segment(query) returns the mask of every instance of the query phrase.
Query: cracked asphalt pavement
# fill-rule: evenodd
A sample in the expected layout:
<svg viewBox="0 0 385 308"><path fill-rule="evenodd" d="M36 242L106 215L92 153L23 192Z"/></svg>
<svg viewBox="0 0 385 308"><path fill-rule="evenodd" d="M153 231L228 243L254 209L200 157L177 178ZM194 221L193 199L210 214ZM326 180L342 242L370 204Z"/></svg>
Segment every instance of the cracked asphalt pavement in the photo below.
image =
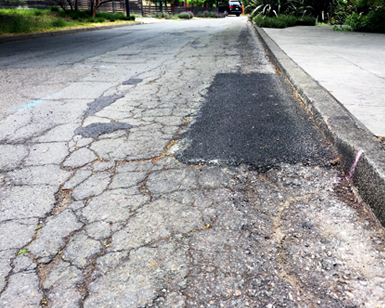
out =
<svg viewBox="0 0 385 308"><path fill-rule="evenodd" d="M384 230L338 168L338 158L315 126L298 98L268 58L252 27L245 18L228 17L224 19L175 21L27 41L2 45L0 51L0 116L0 307L349 307L385 307L385 255Z"/></svg>

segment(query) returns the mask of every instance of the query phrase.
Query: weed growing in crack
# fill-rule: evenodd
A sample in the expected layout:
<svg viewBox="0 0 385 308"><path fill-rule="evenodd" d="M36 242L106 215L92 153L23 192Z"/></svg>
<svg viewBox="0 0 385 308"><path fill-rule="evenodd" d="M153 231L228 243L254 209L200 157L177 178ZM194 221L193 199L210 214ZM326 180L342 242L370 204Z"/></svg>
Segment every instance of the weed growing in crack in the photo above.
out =
<svg viewBox="0 0 385 308"><path fill-rule="evenodd" d="M29 252L28 249L21 249L17 254L17 255L21 255L25 253Z"/></svg>

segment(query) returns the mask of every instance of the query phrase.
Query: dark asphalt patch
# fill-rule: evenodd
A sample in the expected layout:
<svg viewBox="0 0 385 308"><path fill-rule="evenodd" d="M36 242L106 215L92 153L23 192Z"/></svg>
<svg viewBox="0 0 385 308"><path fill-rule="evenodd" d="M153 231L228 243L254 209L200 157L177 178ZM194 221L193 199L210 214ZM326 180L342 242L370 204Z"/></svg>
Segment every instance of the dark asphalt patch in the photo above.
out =
<svg viewBox="0 0 385 308"><path fill-rule="evenodd" d="M143 81L142 79L131 79L127 80L123 82L122 81L122 85L135 85Z"/></svg>
<svg viewBox="0 0 385 308"><path fill-rule="evenodd" d="M106 133L110 133L120 129L128 129L132 128L132 126L125 123L114 122L110 123L95 123L88 125L84 127L77 128L75 131L75 134L80 135L87 138L93 138L101 135Z"/></svg>
<svg viewBox="0 0 385 308"><path fill-rule="evenodd" d="M218 74L210 88L204 104L197 119L183 137L188 145L177 157L181 161L194 164L216 162L220 164L237 165L242 163L249 164L263 171L276 166L280 162L295 164L301 162L308 165L330 165L329 161L335 158L333 151L327 144L324 137L306 113L293 98L292 90L285 82L281 75L254 73L249 74Z"/></svg>
<svg viewBox="0 0 385 308"><path fill-rule="evenodd" d="M105 107L115 102L116 100L121 98L125 96L123 95L115 95L111 96L106 96L96 99L87 105L89 106L85 114L88 115L93 115L104 108Z"/></svg>

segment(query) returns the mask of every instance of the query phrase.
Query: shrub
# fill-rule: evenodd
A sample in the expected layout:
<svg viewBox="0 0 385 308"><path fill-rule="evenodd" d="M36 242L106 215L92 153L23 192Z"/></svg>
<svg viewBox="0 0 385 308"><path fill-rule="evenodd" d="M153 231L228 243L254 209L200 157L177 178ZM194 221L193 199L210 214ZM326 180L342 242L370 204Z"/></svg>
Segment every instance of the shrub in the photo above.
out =
<svg viewBox="0 0 385 308"><path fill-rule="evenodd" d="M53 26L56 27L60 28L61 27L65 27L66 25L66 21L60 18L59 18L54 21L52 23Z"/></svg>
<svg viewBox="0 0 385 308"><path fill-rule="evenodd" d="M295 26L297 22L297 18L293 16L278 15L278 17L269 17L260 15L256 15L253 19L253 20L259 27L274 28L284 28L292 26Z"/></svg>
<svg viewBox="0 0 385 308"><path fill-rule="evenodd" d="M335 25L333 24L338 24L343 25L347 17L351 15L353 12L357 12L358 10L357 1L348 0L346 1L340 0L336 2L336 6L334 6L333 11L333 15L331 19L330 20L330 24Z"/></svg>
<svg viewBox="0 0 385 308"><path fill-rule="evenodd" d="M332 29L334 31L352 31L352 28L350 26L338 25L334 25Z"/></svg>
<svg viewBox="0 0 385 308"><path fill-rule="evenodd" d="M346 19L345 24L350 26L354 31L371 32L385 33L385 8L379 8L381 9L374 10L365 15L354 13Z"/></svg>
<svg viewBox="0 0 385 308"><path fill-rule="evenodd" d="M129 18L130 21L135 21L135 16L134 15L130 15Z"/></svg>
<svg viewBox="0 0 385 308"><path fill-rule="evenodd" d="M186 12L183 12L177 15L179 17L177 18L186 19L190 19L194 17L194 14L190 11Z"/></svg>
<svg viewBox="0 0 385 308"><path fill-rule="evenodd" d="M45 10L27 10L17 9L13 10L11 9L7 10L3 9L4 10L0 10L0 33L23 33L38 32L43 29L52 27L52 23L55 19L52 14L45 14ZM39 13L36 14L36 12L41 12L41 14Z"/></svg>
<svg viewBox="0 0 385 308"><path fill-rule="evenodd" d="M171 18L170 14L167 13L169 12L158 12L155 14L155 18L162 18L169 19Z"/></svg>
<svg viewBox="0 0 385 308"><path fill-rule="evenodd" d="M122 13L115 13L115 17L119 20L124 20L126 16Z"/></svg>
<svg viewBox="0 0 385 308"><path fill-rule="evenodd" d="M125 14L121 13L115 13L100 11L99 11L95 13L95 18L103 18L104 20L98 22L103 22L106 20L114 21L119 20L132 20L128 18L127 18ZM91 16L91 12L90 11L86 11L89 17Z"/></svg>
<svg viewBox="0 0 385 308"><path fill-rule="evenodd" d="M85 20L90 17L91 17L91 12L89 11L76 11L72 10L74 11L69 11L69 13L68 13L71 18L75 20Z"/></svg>
<svg viewBox="0 0 385 308"><path fill-rule="evenodd" d="M86 21L90 23L92 23L96 22L96 19L91 17L89 17L89 19L88 17Z"/></svg>
<svg viewBox="0 0 385 308"><path fill-rule="evenodd" d="M269 17L267 16L257 15L252 19L259 27L276 28L284 28L293 26L298 25L305 25L314 26L316 23L316 19L313 17L309 16L305 16L298 18L294 16L279 15L278 17Z"/></svg>
<svg viewBox="0 0 385 308"><path fill-rule="evenodd" d="M300 25L305 25L314 26L316 23L316 18L309 16L304 16L302 17L297 19L297 23L295 24Z"/></svg>
<svg viewBox="0 0 385 308"><path fill-rule="evenodd" d="M113 22L117 20L131 20L127 18L126 18L125 14L121 13L113 13L101 11L95 13L95 21L97 22L104 22L105 20L109 20ZM91 16L91 12L89 11L80 11L79 19L84 18L84 19L88 18L88 20ZM97 20L99 19L100 21Z"/></svg>
<svg viewBox="0 0 385 308"><path fill-rule="evenodd" d="M95 11L95 16L96 20L98 18L104 18L105 21L107 19L112 15L114 14L112 13L101 11L97 11L96 13ZM91 17L91 14L90 15Z"/></svg>
<svg viewBox="0 0 385 308"><path fill-rule="evenodd" d="M109 17L106 19L109 19L111 21L120 20L124 20L126 16L122 13L111 13Z"/></svg>
<svg viewBox="0 0 385 308"><path fill-rule="evenodd" d="M197 15L197 17L206 18L222 18L227 16L228 15L227 12L221 13L210 12L206 10L207 11L199 12Z"/></svg>
<svg viewBox="0 0 385 308"><path fill-rule="evenodd" d="M49 9L51 10L49 11L55 12L59 12L59 7L53 6L52 5Z"/></svg>
<svg viewBox="0 0 385 308"><path fill-rule="evenodd" d="M9 26L9 30L7 30L11 33L27 33L31 32L31 27L33 26L32 22L29 18L22 16L17 16L16 13L13 17L11 22Z"/></svg>

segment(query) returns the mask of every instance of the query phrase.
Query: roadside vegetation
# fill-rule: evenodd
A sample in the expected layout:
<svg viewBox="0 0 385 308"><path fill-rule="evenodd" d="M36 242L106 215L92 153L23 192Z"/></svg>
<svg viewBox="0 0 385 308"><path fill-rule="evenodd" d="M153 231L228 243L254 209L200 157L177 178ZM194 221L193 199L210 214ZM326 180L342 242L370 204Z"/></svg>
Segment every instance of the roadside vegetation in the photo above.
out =
<svg viewBox="0 0 385 308"><path fill-rule="evenodd" d="M276 28L284 28L299 25L306 25L313 26L316 24L316 20L314 17L308 16L301 17L299 18L292 15L287 16L282 14L275 17L271 17L260 15L256 15L253 19L253 20L259 27Z"/></svg>
<svg viewBox="0 0 385 308"><path fill-rule="evenodd" d="M126 23L135 20L134 16L127 17L122 13L96 12L95 17L91 17L91 12L89 11L72 10L67 12L56 7L52 7L50 10L30 9L26 10L22 9L0 9L0 35L20 34L27 33L33 33L85 27L93 27L103 25L119 23Z"/></svg>
<svg viewBox="0 0 385 308"><path fill-rule="evenodd" d="M245 13L250 14L250 19L254 21L258 26L263 27L283 28L298 25L310 25L321 24L334 25L333 30L346 31L355 31L376 32L385 33L385 0L244 0L245 9Z"/></svg>
<svg viewBox="0 0 385 308"><path fill-rule="evenodd" d="M156 18L173 19L192 19L194 16L194 14L190 11L186 12L182 12L178 14L170 14L167 12L158 12L153 16Z"/></svg>

